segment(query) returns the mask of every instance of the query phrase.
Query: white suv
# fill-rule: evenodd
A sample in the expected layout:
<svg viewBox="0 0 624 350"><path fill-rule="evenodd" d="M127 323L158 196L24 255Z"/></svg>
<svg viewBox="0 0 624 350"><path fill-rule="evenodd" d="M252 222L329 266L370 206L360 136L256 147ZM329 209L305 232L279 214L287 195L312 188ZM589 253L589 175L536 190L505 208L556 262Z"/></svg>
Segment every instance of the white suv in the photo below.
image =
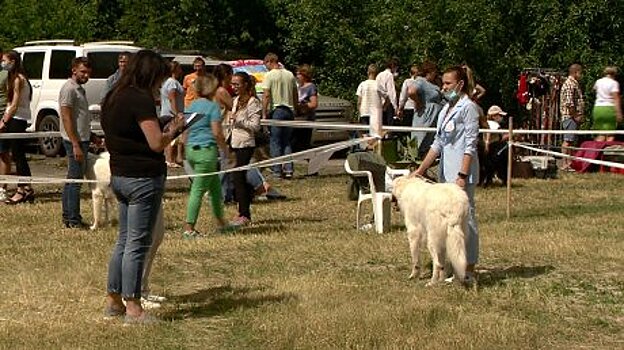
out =
<svg viewBox="0 0 624 350"><path fill-rule="evenodd" d="M91 76L85 88L89 105L99 104L106 79L115 72L118 66L117 62L119 53L124 51L135 52L141 49L128 41L114 41L86 43L78 45L72 40L44 40L27 42L21 47L14 49L21 53L23 65L33 89L31 105L32 119L28 131L59 131L59 109L58 102L59 92L62 86L71 75L71 63L74 57L85 56L89 58L92 68ZM62 146L60 138L46 137L40 139L41 152L47 156L56 156L61 152ZM91 122L99 124L98 119ZM93 117L99 116L95 112Z"/></svg>

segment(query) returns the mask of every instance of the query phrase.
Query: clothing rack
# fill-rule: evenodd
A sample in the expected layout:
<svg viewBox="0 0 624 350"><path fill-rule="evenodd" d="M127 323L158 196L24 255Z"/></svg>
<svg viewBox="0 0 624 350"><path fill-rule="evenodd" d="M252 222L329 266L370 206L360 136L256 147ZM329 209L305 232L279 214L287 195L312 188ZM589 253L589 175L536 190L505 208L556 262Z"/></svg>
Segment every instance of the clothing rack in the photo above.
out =
<svg viewBox="0 0 624 350"><path fill-rule="evenodd" d="M566 77L565 73L559 70L550 68L535 67L533 68L523 68L521 74L526 75L530 98L526 105L524 105L528 117L522 127L533 130L560 130L559 93L562 84ZM552 135L534 135L530 137L531 141L547 149L554 147L559 143L561 135Z"/></svg>

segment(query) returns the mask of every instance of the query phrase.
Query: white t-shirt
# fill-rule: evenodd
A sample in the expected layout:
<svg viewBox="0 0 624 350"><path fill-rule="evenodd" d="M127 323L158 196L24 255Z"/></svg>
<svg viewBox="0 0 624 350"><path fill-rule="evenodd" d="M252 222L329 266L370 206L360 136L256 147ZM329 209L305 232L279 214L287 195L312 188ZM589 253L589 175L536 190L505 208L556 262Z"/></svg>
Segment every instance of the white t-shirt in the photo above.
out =
<svg viewBox="0 0 624 350"><path fill-rule="evenodd" d="M497 130L500 129L500 124L497 122L493 120L487 120L487 122L489 129L493 130ZM491 142L495 142L500 140L500 134L492 133L490 135L489 133L489 138L487 139L491 144Z"/></svg>
<svg viewBox="0 0 624 350"><path fill-rule="evenodd" d="M490 130L496 130L500 129L500 124L497 122L493 120L487 120L488 125Z"/></svg>
<svg viewBox="0 0 624 350"><path fill-rule="evenodd" d="M396 112L398 107L397 104L396 88L394 82L394 76L389 68L377 74L376 80L378 84L378 90L380 91L381 95L384 100L387 98L392 105Z"/></svg>
<svg viewBox="0 0 624 350"><path fill-rule="evenodd" d="M619 83L615 80L608 77L604 77L596 81L594 88L596 91L596 97L595 106L614 106L614 102L613 93L619 92Z"/></svg>
<svg viewBox="0 0 624 350"><path fill-rule="evenodd" d="M379 92L376 80L369 80L362 81L359 85L356 92L356 95L361 98L361 104L359 110L360 116L369 116L373 115L378 112L381 107L381 96Z"/></svg>

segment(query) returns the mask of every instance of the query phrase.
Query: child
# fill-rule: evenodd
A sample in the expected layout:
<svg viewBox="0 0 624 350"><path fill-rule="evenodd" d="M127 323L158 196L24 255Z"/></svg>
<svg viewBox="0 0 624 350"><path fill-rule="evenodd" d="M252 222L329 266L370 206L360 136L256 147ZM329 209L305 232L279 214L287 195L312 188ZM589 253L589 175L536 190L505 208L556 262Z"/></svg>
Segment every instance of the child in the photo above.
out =
<svg viewBox="0 0 624 350"><path fill-rule="evenodd" d="M355 94L358 96L358 110L360 118L360 124L368 125L370 126L369 133L370 135L381 136L382 121L381 118L382 100L378 88L376 80L377 72L377 66L371 63L368 67L368 79L360 83Z"/></svg>

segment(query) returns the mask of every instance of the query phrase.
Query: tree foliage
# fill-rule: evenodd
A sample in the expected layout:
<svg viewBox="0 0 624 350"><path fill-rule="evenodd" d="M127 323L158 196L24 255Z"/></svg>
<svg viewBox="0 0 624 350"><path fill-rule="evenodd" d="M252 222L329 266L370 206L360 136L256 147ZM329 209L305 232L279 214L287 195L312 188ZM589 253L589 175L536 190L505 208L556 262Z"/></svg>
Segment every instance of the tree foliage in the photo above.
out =
<svg viewBox="0 0 624 350"><path fill-rule="evenodd" d="M435 61L442 67L464 62L473 67L479 81L488 91L486 103L498 103L511 109L518 73L524 67L545 67L565 70L570 63L581 62L586 68L585 89L589 95L592 82L599 76L605 65L624 66L624 1L618 0L241 0L158 0L22 0L18 1L0 1L0 45L5 48L18 45L28 40L59 38L70 38L79 41L114 39L131 39L145 47L167 49L191 49L203 51L230 50L250 56L261 57L268 51L276 51L288 66L310 62L316 69L316 79L324 93L352 98L358 82L365 78L365 68L370 63L383 64L388 57L396 56L401 60L403 77L410 65L427 59Z"/></svg>

